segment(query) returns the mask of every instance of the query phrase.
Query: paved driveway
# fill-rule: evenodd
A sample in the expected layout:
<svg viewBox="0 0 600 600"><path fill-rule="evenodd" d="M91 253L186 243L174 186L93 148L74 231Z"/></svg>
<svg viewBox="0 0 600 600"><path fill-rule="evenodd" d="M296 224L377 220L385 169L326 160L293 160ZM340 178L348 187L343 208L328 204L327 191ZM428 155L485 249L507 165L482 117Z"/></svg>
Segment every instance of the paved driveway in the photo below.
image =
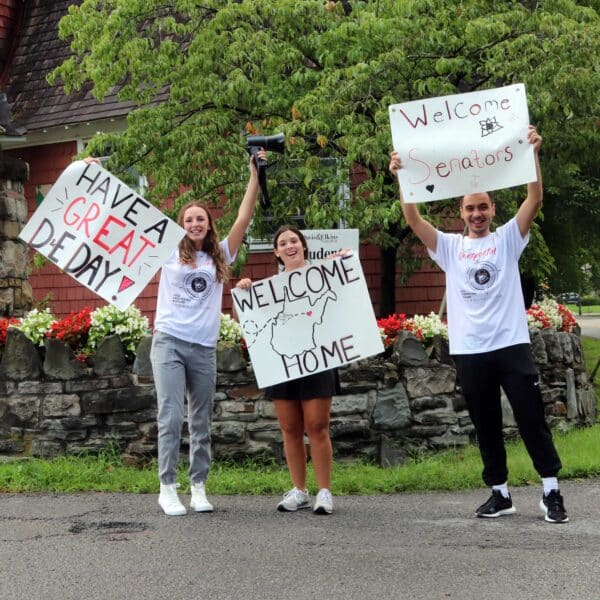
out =
<svg viewBox="0 0 600 600"><path fill-rule="evenodd" d="M582 335L583 335L600 339L600 314L594 314L590 315L580 315L582 316L575 315L575 317L582 330Z"/></svg>
<svg viewBox="0 0 600 600"><path fill-rule="evenodd" d="M512 489L517 514L496 519L475 519L472 511L488 495L485 489L465 492L338 497L333 516L317 516L306 510L288 515L275 512L275 497L212 497L217 510L212 514L189 514L183 517L166 517L157 509L156 496L90 493L73 495L0 495L0 599L82 600L114 599L133 600L296 600L384 600L388 599L457 600L599 599L600 591L600 480L563 481L562 487L572 522L564 525L546 524L538 507L540 485Z"/></svg>

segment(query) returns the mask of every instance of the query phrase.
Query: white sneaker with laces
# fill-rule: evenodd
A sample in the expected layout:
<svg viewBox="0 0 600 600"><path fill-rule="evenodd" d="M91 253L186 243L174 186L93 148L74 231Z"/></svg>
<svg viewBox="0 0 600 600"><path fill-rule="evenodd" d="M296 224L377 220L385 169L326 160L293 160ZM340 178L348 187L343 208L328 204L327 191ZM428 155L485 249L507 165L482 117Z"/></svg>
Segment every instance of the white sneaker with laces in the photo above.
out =
<svg viewBox="0 0 600 600"><path fill-rule="evenodd" d="M301 490L295 487L283 494L283 498L277 506L277 510L281 512L293 512L299 509L309 508L310 504L310 496L307 490Z"/></svg>
<svg viewBox="0 0 600 600"><path fill-rule="evenodd" d="M327 488L323 488L319 490L317 495L313 510L317 514L331 514L333 511L333 501L331 492Z"/></svg>
<svg viewBox="0 0 600 600"><path fill-rule="evenodd" d="M176 490L179 486L179 484L164 484L160 483L160 494L158 500L160 506L166 515L171 516L178 516L186 514L186 509L180 501Z"/></svg>
<svg viewBox="0 0 600 600"><path fill-rule="evenodd" d="M213 505L207 500L204 482L199 483L191 485L191 499L190 506L194 511L199 512L213 512Z"/></svg>

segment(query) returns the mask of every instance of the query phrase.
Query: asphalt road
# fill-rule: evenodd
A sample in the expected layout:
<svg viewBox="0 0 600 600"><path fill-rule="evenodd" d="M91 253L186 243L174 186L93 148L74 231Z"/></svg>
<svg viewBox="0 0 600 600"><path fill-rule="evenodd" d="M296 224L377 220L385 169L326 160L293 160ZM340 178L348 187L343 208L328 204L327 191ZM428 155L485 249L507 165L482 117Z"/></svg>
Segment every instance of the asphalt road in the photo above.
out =
<svg viewBox="0 0 600 600"><path fill-rule="evenodd" d="M582 334L583 335L600 339L600 314L579 315L575 314L576 319L581 328ZM600 599L600 593L599 596Z"/></svg>
<svg viewBox="0 0 600 600"><path fill-rule="evenodd" d="M182 517L166 517L160 512L154 495L88 493L73 495L0 495L0 598L13 600L182 599L306 600L458 599L462 600L593 599L600 598L600 480L564 481L562 487L571 520L567 525L546 524L539 509L540 485L512 489L517 514L495 519L477 519L473 515L474 508L487 498L487 489L466 492L337 497L333 516L317 516L308 510L285 514L274 511L278 497L211 497L217 510L211 514L190 513Z"/></svg>

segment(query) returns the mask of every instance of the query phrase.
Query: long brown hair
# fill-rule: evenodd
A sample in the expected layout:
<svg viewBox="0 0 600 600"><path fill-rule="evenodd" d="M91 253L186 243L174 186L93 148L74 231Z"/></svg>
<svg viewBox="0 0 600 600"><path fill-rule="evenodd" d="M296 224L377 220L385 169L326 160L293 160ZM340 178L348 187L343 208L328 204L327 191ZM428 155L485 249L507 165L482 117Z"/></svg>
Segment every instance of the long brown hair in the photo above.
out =
<svg viewBox="0 0 600 600"><path fill-rule="evenodd" d="M207 233L202 245L202 250L212 258L215 264L217 282L224 283L229 278L230 270L226 262L223 251L220 246L220 238L211 213L207 206L196 200L192 200L183 205L179 212L177 220L178 224L183 227L185 212L192 207L197 207L203 209L207 215L210 228ZM179 243L179 260L181 264L196 267L196 249L192 242L186 234Z"/></svg>

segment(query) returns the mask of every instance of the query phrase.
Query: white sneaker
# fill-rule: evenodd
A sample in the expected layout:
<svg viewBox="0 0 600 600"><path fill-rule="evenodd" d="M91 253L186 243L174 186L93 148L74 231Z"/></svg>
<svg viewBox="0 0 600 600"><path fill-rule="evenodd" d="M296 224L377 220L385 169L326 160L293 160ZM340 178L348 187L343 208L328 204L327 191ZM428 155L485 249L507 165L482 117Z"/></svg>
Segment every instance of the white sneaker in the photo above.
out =
<svg viewBox="0 0 600 600"><path fill-rule="evenodd" d="M301 509L310 507L310 497L307 490L301 490L295 487L284 494L282 499L277 506L277 510L281 512L292 512Z"/></svg>
<svg viewBox="0 0 600 600"><path fill-rule="evenodd" d="M213 512L213 505L207 500L204 482L199 483L191 485L191 499L190 506L194 511L199 512Z"/></svg>
<svg viewBox="0 0 600 600"><path fill-rule="evenodd" d="M158 502L166 515L171 516L178 516L186 514L186 509L180 501L176 491L180 484L164 484L160 483L160 494L158 500Z"/></svg>
<svg viewBox="0 0 600 600"><path fill-rule="evenodd" d="M333 511L333 501L331 492L327 488L323 488L319 490L317 495L313 510L317 514L331 514Z"/></svg>

